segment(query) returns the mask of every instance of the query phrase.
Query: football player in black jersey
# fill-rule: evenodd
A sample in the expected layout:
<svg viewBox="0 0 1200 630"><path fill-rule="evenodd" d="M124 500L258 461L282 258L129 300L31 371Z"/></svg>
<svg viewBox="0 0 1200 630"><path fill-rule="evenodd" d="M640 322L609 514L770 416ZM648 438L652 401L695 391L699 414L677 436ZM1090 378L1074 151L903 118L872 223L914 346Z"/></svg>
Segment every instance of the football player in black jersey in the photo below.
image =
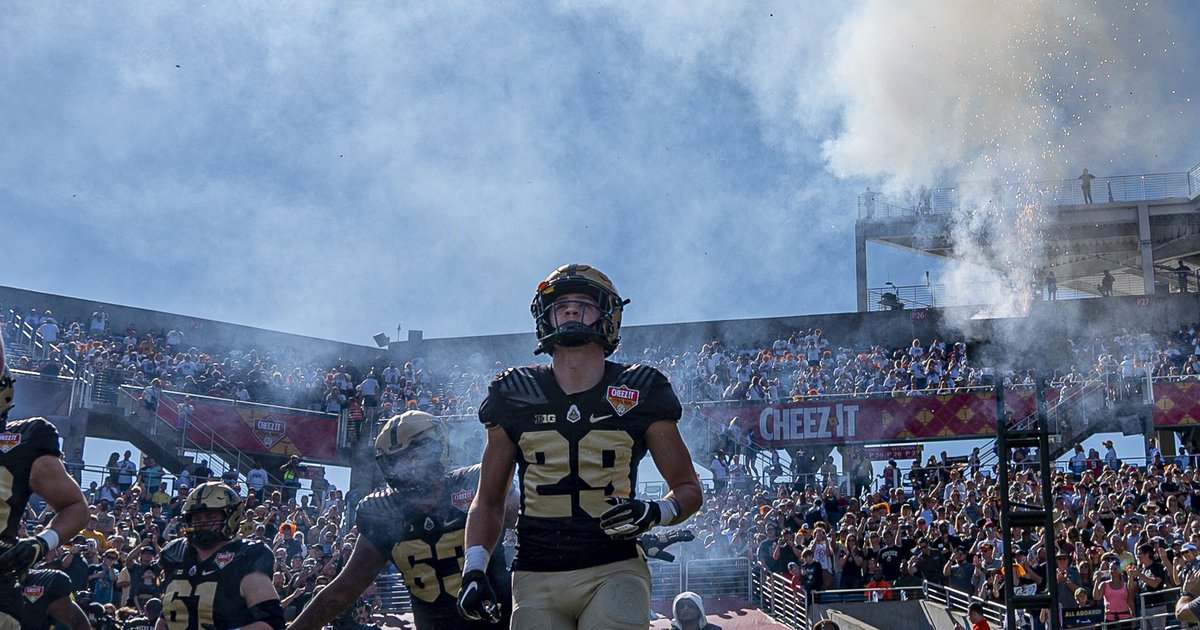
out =
<svg viewBox="0 0 1200 630"><path fill-rule="evenodd" d="M7 417L13 406L14 382L5 361L3 346L0 342L0 521L4 524L0 536L0 630L16 629L22 608L21 576L50 550L58 548L61 540L68 540L82 529L88 517L88 508L79 486L67 472L62 462L58 434L54 425L42 418L8 421ZM18 532L31 493L37 493L54 509L54 516L46 528L31 537L18 538Z"/></svg>
<svg viewBox="0 0 1200 630"><path fill-rule="evenodd" d="M56 621L71 630L90 630L91 626L85 613L72 598L71 579L61 571L45 569L30 570L24 580L22 593L24 600L20 626L24 630L48 630L54 627Z"/></svg>
<svg viewBox="0 0 1200 630"><path fill-rule="evenodd" d="M244 501L228 486L219 482L206 482L191 490L182 508L184 523L180 529L186 538L177 538L163 547L159 561L164 577L162 602L163 611L158 623L158 630L191 630L237 628L244 630L281 630L284 626L283 613L278 595L272 583L275 558L269 547L261 542L242 540L237 534L244 512Z"/></svg>
<svg viewBox="0 0 1200 630"><path fill-rule="evenodd" d="M464 555L464 531L468 509L478 483L480 465L450 470L449 442L445 425L426 412L413 409L386 421L375 442L376 459L390 488L368 495L358 503L355 520L360 535L345 568L305 608L289 627L293 630L317 630L349 608L390 560L401 572L412 598L414 619L418 630L495 628L482 621L468 621L459 616L456 606ZM507 572L501 553L487 565L487 573L495 584L507 584ZM507 624L510 611L505 588L505 605L495 609L496 619ZM510 492L509 514L516 515L516 494Z"/></svg>
<svg viewBox="0 0 1200 630"><path fill-rule="evenodd" d="M574 628L643 629L649 625L650 575L636 539L654 526L681 523L700 507L703 495L688 451L678 431L681 406L666 376L649 366L619 364L605 360L618 346L623 301L606 275L587 264L562 265L538 286L531 308L539 342L535 353L549 353L551 365L512 368L494 378L478 416L487 429L480 484L468 517L467 548L459 606L464 618L484 618L491 603L504 600L483 570L500 535L504 496L515 465L519 476L520 506L512 583L513 599L512 628L563 629ZM658 500L635 497L637 466L648 450L671 491Z"/></svg>

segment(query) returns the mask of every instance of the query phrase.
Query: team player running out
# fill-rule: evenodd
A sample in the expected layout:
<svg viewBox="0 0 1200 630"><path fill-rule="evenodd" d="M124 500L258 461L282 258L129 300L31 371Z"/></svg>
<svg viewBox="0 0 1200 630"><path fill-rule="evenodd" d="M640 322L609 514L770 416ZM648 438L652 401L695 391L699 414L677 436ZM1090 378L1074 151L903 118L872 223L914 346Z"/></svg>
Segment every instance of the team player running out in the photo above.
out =
<svg viewBox="0 0 1200 630"><path fill-rule="evenodd" d="M15 385L5 360L3 345L0 341L0 473L0 519L3 523L3 530L0 534L0 630L14 630L19 627L23 603L23 581L28 571L51 550L57 548L61 540L68 540L82 529L88 517L88 508L79 486L67 472L62 462L57 428L45 419L37 418L9 421L7 416L14 405ZM47 527L33 536L18 537L30 495L35 493L42 497L55 512Z"/></svg>
<svg viewBox="0 0 1200 630"><path fill-rule="evenodd" d="M502 530L507 492L516 467L521 508L516 525L517 553L513 561L511 627L515 629L645 629L649 623L651 577L636 538L655 526L681 523L700 508L703 496L688 451L677 428L682 408L667 378L652 367L606 361L618 346L624 301L606 275L584 263L560 266L538 286L531 307L539 343L535 352L550 355L550 365L511 368L494 378L478 414L487 431L479 488L467 518L465 563L458 602L461 613L469 619L498 620L507 602L486 570ZM638 465L647 450L671 490L659 500L645 500L634 495Z"/></svg>

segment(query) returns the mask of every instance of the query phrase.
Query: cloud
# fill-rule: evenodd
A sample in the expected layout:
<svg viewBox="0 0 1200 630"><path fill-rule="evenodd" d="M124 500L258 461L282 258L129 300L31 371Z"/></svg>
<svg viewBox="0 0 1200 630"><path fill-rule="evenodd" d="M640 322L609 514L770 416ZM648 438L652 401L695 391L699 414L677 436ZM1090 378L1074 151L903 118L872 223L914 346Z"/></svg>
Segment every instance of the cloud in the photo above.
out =
<svg viewBox="0 0 1200 630"><path fill-rule="evenodd" d="M633 303L625 321L639 323L848 310L853 304L850 257L855 192L868 180L917 181L953 172L992 146L997 156L1024 153L1027 111L1069 124L1070 134L1050 134L1056 165L1091 164L1094 171L1145 158L1120 128L1136 128L1163 147L1195 117L1183 94L1190 66L1167 78L1145 65L1093 64L1110 49L1098 19L1031 2L1023 19L926 4L696 3L335 3L78 6L49 2L13 7L0 30L0 84L7 95L0 122L9 150L0 156L0 193L17 250L34 254L39 243L54 243L64 264L22 269L17 285L361 342L400 321L434 336L525 331L530 288L562 261L585 260L606 269ZM1053 38L1063 27L1093 43L1053 49L1075 79L1054 76L1020 92L1023 63L1040 57L1013 44L1014 36ZM1133 28L1120 21L1119 38L1162 26L1161 12L1139 10ZM1092 86L1101 96L1047 101L1050 87ZM1161 53L1146 47L1156 69L1186 57L1181 42ZM1133 125L1133 101L1159 112L1153 124ZM1156 160L1177 170L1177 150L1164 150ZM1111 80L1090 80L1093 72L1114 73Z"/></svg>

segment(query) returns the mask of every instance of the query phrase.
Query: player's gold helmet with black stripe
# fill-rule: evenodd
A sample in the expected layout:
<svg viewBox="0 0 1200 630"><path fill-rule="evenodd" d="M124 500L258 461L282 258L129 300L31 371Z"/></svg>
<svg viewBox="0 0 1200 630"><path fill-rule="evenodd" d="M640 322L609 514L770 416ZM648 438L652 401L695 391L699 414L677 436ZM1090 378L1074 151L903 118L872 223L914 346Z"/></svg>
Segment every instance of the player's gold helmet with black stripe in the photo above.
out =
<svg viewBox="0 0 1200 630"><path fill-rule="evenodd" d="M223 483L214 481L200 484L190 492L183 505L182 512L184 524L180 529L192 544L198 547L207 547L233 538L237 533L244 514L244 501L231 487ZM221 513L221 518L206 516L207 513Z"/></svg>
<svg viewBox="0 0 1200 630"><path fill-rule="evenodd" d="M428 487L429 482L445 476L449 470L450 459L447 427L443 422L426 412L418 410L410 410L392 417L385 423L375 441L376 460L388 485L397 490L413 491Z"/></svg>
<svg viewBox="0 0 1200 630"><path fill-rule="evenodd" d="M15 382L9 370L5 358L2 340L0 340L0 431L5 428L6 423L9 411L13 408L15 395Z"/></svg>
<svg viewBox="0 0 1200 630"><path fill-rule="evenodd" d="M621 298L612 282L604 273L588 264L577 263L560 266L538 285L531 307L531 312L535 320L538 345L534 354L551 353L555 346L575 347L595 341L601 345L607 357L616 350L620 340L620 327L623 307L630 302ZM600 316L590 325L580 321L556 321L552 306L558 299L567 294L583 294L595 299Z"/></svg>

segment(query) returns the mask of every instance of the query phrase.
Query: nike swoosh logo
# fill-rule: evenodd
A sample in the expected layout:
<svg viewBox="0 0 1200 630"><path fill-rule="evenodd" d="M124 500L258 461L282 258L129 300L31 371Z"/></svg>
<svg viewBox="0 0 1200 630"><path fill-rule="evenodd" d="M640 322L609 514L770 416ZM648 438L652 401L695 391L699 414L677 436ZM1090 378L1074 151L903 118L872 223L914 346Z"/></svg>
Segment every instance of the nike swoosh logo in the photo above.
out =
<svg viewBox="0 0 1200 630"><path fill-rule="evenodd" d="M601 416L596 416L592 414L589 419L590 423L595 423L611 417L612 417L612 414Z"/></svg>

